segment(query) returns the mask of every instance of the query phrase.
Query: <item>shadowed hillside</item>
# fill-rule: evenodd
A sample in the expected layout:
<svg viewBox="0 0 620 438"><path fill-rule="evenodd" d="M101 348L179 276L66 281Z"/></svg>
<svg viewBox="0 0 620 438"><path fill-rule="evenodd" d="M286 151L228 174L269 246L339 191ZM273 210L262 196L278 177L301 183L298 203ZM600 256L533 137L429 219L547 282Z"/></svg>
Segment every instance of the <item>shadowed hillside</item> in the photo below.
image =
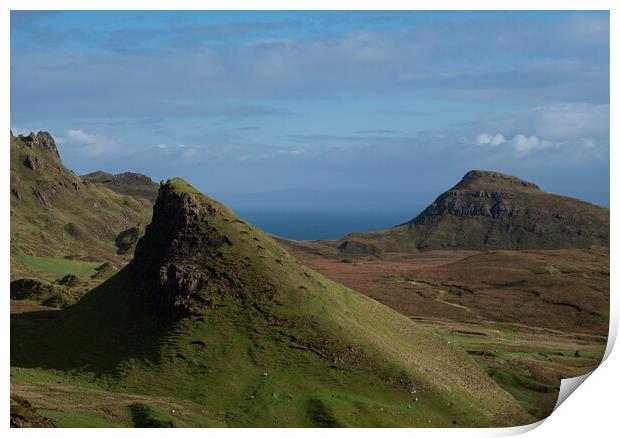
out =
<svg viewBox="0 0 620 438"><path fill-rule="evenodd" d="M161 186L152 221L138 244L133 262L56 318L12 331L12 363L18 392L33 396L22 371L33 368L46 370L38 378L41 383L55 375L78 393L104 387L117 404L139 396L163 407L172 398L182 406L167 411L165 424L180 425L277 426L466 426L517 425L534 420L465 353L396 312L305 267L280 248L271 237L240 219L224 207L177 178ZM40 383L53 399L55 388ZM149 409L131 408L142 416ZM65 403L63 413L76 407Z"/></svg>

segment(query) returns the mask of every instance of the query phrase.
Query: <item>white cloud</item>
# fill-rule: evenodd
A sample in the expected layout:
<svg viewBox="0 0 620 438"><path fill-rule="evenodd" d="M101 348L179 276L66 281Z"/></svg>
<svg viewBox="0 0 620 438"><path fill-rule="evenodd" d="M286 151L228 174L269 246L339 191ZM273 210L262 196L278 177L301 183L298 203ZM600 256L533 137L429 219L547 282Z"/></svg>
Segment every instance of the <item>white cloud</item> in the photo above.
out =
<svg viewBox="0 0 620 438"><path fill-rule="evenodd" d="M523 134L518 134L508 141L503 134L499 133L493 135L486 133L479 133L476 138L475 143L479 145L485 145L494 146L505 145L513 149L516 155L524 155L536 150L542 149L546 149L554 147L559 147L561 143L557 143L547 140L541 139L535 135L528 136Z"/></svg>
<svg viewBox="0 0 620 438"><path fill-rule="evenodd" d="M476 143L480 145L490 145L495 146L500 145L506 142L505 138L502 134L498 133L499 134L492 135L485 133L480 133L476 139Z"/></svg>
<svg viewBox="0 0 620 438"><path fill-rule="evenodd" d="M165 150L169 147L165 144L158 144L156 147L161 150Z"/></svg>
<svg viewBox="0 0 620 438"><path fill-rule="evenodd" d="M78 129L76 130L70 129L66 131L67 138L72 141L88 144L95 144L97 141L95 137L86 133L85 131Z"/></svg>
<svg viewBox="0 0 620 438"><path fill-rule="evenodd" d="M517 158L544 152L555 152L557 156L562 155L563 159L580 161L608 159L610 142L609 137L610 131L609 104L569 103L555 103L531 108L526 111L481 120L472 127L473 133L478 133L472 140L471 133L466 142L488 147L493 144L493 140L501 135L506 141L495 151L508 151ZM504 134L488 134L491 132L499 132Z"/></svg>
<svg viewBox="0 0 620 438"><path fill-rule="evenodd" d="M101 156L116 152L121 149L121 145L117 142L103 137L90 134L81 129L68 129L66 132L66 137L62 139L63 143L72 144L76 144L81 146L81 150L84 154L92 156Z"/></svg>
<svg viewBox="0 0 620 438"><path fill-rule="evenodd" d="M511 113L480 120L475 126L476 131L485 133L497 131L507 134L514 135L527 132L534 133L540 138L548 139L555 142L566 141L573 142L583 138L593 138L599 143L604 143L608 141L610 128L610 104L564 103L555 103L547 105L529 108L521 112Z"/></svg>
<svg viewBox="0 0 620 438"><path fill-rule="evenodd" d="M517 134L509 143L514 149L515 153L520 154L526 154L531 152L537 149L544 149L556 146L556 144L552 142L546 140L542 140L537 137L533 135L528 137L522 134Z"/></svg>

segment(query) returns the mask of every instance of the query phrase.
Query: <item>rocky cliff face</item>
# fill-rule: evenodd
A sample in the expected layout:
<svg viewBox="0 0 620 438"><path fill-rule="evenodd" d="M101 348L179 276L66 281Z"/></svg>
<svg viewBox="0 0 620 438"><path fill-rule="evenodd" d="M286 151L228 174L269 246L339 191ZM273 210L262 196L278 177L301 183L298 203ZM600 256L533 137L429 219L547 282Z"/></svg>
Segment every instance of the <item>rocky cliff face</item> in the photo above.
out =
<svg viewBox="0 0 620 438"><path fill-rule="evenodd" d="M543 193L537 185L509 175L493 172L475 170L467 173L459 184L441 195L418 216L408 223L419 225L431 223L437 219L449 215L460 217L487 217L497 219L516 217L527 215L533 215L537 213L528 209L528 203L524 202L523 195L528 194L535 196Z"/></svg>
<svg viewBox="0 0 620 438"><path fill-rule="evenodd" d="M528 216L531 220L544 213L554 214L550 212L545 212L531 209L526 197L544 194L537 185L522 180L518 178L495 172L470 171L458 185L441 195L419 215L407 224L411 226L436 223L446 216L451 216L463 218L472 217L483 217L501 220Z"/></svg>
<svg viewBox="0 0 620 438"><path fill-rule="evenodd" d="M510 193L496 192L474 191L459 191L455 190L447 192L439 198L425 210L425 214L415 218L411 223L418 224L430 223L435 218L440 218L446 215L451 215L459 217L488 217L500 219L501 218L514 217L526 214L526 210L514 204L514 198Z"/></svg>
<svg viewBox="0 0 620 438"><path fill-rule="evenodd" d="M217 206L196 193L176 190L170 181L160 187L158 197L153 210L153 218L151 224L147 226L144 237L138 242L132 266L144 281L144 285L150 289L156 307L166 314L173 317L182 316L189 311L191 301L198 298L195 292L206 287L209 281L217 282L220 287L229 283L227 275L214 268L214 259L218 257L220 248L225 245L232 245L231 241L209 223L217 211Z"/></svg>
<svg viewBox="0 0 620 438"><path fill-rule="evenodd" d="M513 176L496 172L475 170L467 173L459 183L441 195L419 215L405 224L378 233L356 233L344 238L339 248L359 248L362 244L372 247L375 252L379 249L389 251L415 251L429 249L460 249L464 250L585 248L595 245L609 245L609 210L575 199L545 192L536 185Z"/></svg>
<svg viewBox="0 0 620 438"><path fill-rule="evenodd" d="M60 156L53 138L48 132L44 131L40 131L37 133L32 133L27 136L19 136L26 147L32 149L39 148L49 152L52 158L59 162L60 162Z"/></svg>
<svg viewBox="0 0 620 438"><path fill-rule="evenodd" d="M62 189L78 190L81 182L70 172L66 172L62 163L53 137L47 132L42 132L32 133L26 136L11 137L11 147L11 161L17 160L20 166L12 166L11 173L11 190L14 200L22 200L24 196L30 196L23 191L28 189L24 181L30 178L23 178L21 174L26 174L35 178L35 183L30 190L40 207L50 207L52 201Z"/></svg>

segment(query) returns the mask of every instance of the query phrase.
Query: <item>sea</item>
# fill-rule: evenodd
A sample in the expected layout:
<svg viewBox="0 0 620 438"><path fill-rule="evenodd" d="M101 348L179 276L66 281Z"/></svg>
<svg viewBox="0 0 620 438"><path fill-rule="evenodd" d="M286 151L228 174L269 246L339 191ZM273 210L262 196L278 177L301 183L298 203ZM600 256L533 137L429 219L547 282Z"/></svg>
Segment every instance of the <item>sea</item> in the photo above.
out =
<svg viewBox="0 0 620 438"><path fill-rule="evenodd" d="M406 211L313 211L309 212L299 211L240 211L236 212L241 218L271 234L281 237L298 240L329 240L338 239L352 232L376 231L395 226L408 221L414 217L418 212Z"/></svg>

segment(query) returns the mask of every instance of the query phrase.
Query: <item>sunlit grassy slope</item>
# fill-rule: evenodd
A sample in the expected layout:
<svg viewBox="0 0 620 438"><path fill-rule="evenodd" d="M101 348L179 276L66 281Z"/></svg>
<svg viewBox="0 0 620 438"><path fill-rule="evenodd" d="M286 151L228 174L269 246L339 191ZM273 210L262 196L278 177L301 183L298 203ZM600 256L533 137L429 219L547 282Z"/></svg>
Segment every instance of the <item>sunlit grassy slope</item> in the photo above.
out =
<svg viewBox="0 0 620 438"><path fill-rule="evenodd" d="M196 268L210 272L214 279L228 278L234 289L215 280L203 288L192 304L190 316L176 320L164 319L152 310L152 293L134 262L87 295L57 320L12 331L12 360L14 389L24 395L46 393L38 407L57 399L56 410L68 415L76 412L89 413L84 400L106 400L95 406L113 406L102 415L118 425L132 425L127 409L136 397L167 414L176 426L504 426L528 423L533 419L476 364L466 353L394 311L307 268L283 251L268 235L241 220L223 206L200 193L178 178L166 185L179 199L215 210L198 227L202 233L219 233L229 240L215 256ZM60 395L58 383L69 390Z"/></svg>
<svg viewBox="0 0 620 438"><path fill-rule="evenodd" d="M96 268L100 266L101 262L90 262L86 261L61 258L41 257L19 254L13 256L16 261L26 266L40 274L47 277L61 278L67 275L73 275L79 278L92 275L96 273Z"/></svg>

